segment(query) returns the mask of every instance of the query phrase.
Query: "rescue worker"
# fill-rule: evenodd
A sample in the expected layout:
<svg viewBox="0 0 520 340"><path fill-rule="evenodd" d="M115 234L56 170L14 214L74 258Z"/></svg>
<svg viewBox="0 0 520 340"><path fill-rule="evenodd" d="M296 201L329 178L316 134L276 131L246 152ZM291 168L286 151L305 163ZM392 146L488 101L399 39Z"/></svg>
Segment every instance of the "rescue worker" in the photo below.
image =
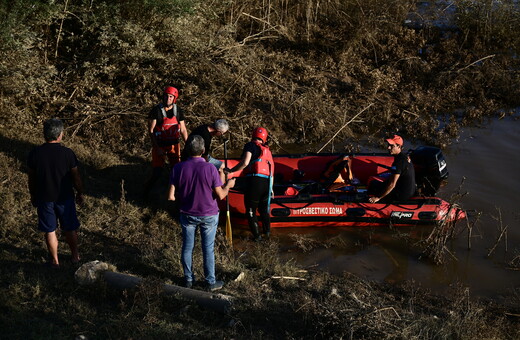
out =
<svg viewBox="0 0 520 340"><path fill-rule="evenodd" d="M180 161L181 152L180 147L180 138L186 141L188 136L184 120L184 116L182 111L176 104L179 95L176 87L168 86L164 89L162 102L154 106L149 113L148 120L148 130L152 145L152 175L145 185L145 196L153 185L161 175L162 170L168 157L169 167L172 167Z"/></svg>
<svg viewBox="0 0 520 340"><path fill-rule="evenodd" d="M387 146L390 155L394 156L389 178L383 182L373 181L370 184L368 189L369 193L375 195L369 198L369 203L375 203L381 201L387 203L394 201L405 201L414 195L416 190L415 173L414 167L409 158L403 151L403 140L399 135L395 135L391 138L385 139Z"/></svg>
<svg viewBox="0 0 520 340"><path fill-rule="evenodd" d="M257 212L258 211L261 217L263 234L269 239L270 233L270 198L272 189L274 169L274 163L271 151L266 144L268 133L266 129L262 127L258 127L253 130L251 141L245 144L240 161L237 165L230 169L226 168L224 171L228 173L244 170L246 181L244 195L244 201L248 223L255 241L260 241L262 238L259 231Z"/></svg>

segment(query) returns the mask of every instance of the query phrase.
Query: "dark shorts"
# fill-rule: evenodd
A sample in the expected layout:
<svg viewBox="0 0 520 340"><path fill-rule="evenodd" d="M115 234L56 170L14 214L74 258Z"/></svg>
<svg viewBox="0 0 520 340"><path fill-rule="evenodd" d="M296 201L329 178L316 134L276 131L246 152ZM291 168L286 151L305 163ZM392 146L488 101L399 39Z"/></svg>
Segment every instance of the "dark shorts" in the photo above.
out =
<svg viewBox="0 0 520 340"><path fill-rule="evenodd" d="M76 206L73 198L62 202L40 202L37 207L38 217L38 230L49 233L49 232L53 232L58 228L58 222L62 231L73 231L78 229L80 225L76 212Z"/></svg>

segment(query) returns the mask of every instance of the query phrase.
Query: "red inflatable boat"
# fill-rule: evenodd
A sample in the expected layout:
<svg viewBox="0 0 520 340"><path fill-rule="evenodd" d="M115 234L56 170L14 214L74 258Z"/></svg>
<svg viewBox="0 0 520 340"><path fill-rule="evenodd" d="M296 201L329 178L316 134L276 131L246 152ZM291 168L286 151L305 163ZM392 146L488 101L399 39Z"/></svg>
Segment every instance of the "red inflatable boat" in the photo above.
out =
<svg viewBox="0 0 520 340"><path fill-rule="evenodd" d="M381 176L388 171L393 161L393 157L387 154L350 154L351 169L355 178L354 184L338 183L324 185L323 176L332 163L347 156L343 154L309 154L273 155L275 164L273 195L270 203L271 227L380 226L384 225L403 226L422 224L432 224L443 221L453 222L466 217L464 211L435 195L440 185L448 176L446 162L440 150L432 147L420 147L408 153L415 167L418 195L406 201L393 202L388 204L368 202L367 186L370 181ZM230 215L233 222L247 225L242 191L244 180L242 172L234 172L231 177L237 177L237 185L229 193ZM238 163L240 159L228 159L228 167L231 168ZM220 208L225 211L225 200Z"/></svg>

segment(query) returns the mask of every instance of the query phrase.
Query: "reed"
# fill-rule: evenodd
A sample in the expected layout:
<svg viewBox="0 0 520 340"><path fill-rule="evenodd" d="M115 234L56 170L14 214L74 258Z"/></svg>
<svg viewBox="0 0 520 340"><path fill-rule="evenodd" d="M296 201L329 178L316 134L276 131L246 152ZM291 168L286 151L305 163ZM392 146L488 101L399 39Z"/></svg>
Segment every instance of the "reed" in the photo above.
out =
<svg viewBox="0 0 520 340"><path fill-rule="evenodd" d="M429 235L423 240L419 242L423 250L421 255L433 261L436 265L440 265L446 263L448 257L456 261L457 261L457 256L449 249L449 242L460 233L464 229L460 227L461 223L456 223L459 221L452 221L448 220L448 217L458 213L461 209L459 201L460 202L467 192L462 192L462 187L465 179L463 178L458 188L451 196L449 200L451 203L445 218L436 223ZM468 233L471 233L472 228L468 228Z"/></svg>

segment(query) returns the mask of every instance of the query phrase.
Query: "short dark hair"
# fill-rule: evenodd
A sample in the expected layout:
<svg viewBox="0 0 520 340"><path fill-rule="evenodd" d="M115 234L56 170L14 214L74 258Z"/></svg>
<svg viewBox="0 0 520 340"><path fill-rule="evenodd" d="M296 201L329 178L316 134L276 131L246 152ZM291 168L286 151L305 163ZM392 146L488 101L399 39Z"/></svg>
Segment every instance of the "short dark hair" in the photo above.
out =
<svg viewBox="0 0 520 340"><path fill-rule="evenodd" d="M43 130L44 138L46 142L56 141L60 135L63 131L64 127L63 123L60 119L54 118L52 118L45 121L43 126Z"/></svg>
<svg viewBox="0 0 520 340"><path fill-rule="evenodd" d="M185 147L189 156L200 156L204 153L205 149L205 143L203 138L199 135L194 135L189 141Z"/></svg>

